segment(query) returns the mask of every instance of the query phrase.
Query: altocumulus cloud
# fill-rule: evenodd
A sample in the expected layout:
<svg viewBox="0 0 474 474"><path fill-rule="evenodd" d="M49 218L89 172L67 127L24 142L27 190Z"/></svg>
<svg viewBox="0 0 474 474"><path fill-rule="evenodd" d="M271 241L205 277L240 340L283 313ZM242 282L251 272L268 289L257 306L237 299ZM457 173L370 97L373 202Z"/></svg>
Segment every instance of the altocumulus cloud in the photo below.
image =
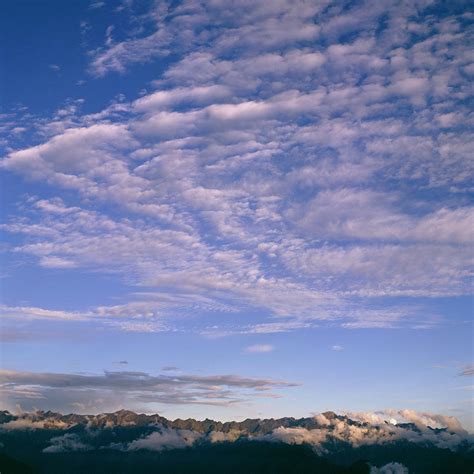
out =
<svg viewBox="0 0 474 474"><path fill-rule="evenodd" d="M397 305L398 297L449 297L470 294L470 258L474 209L467 197L472 181L472 115L466 102L474 71L469 55L472 36L472 16L452 3L436 9L432 2L332 2L278 1L233 2L237 15L229 15L227 1L151 3L146 15L135 16L130 8L120 8L118 24L109 26L104 43L89 51L89 74L94 78L133 73L135 66L167 57L164 68L141 97L116 97L106 108L89 113L82 112L82 100L71 100L49 117L15 113L16 123L6 117L5 151L0 168L48 186L49 199L31 198L24 201L22 214L1 226L16 238L9 250L48 270L126 275L125 283L151 288L147 298L137 302L132 294L123 306L94 308L82 314L15 306L16 315L93 319L102 314L129 319L148 317L149 321L125 321L115 327L125 331L155 332L174 326L161 324L163 316L202 311L243 313L248 308L260 310L260 324L271 317L288 318L278 327L289 330L328 322L350 328L429 327L437 318L422 307ZM132 21L134 30L112 39L120 24ZM374 309L374 301L381 302L379 311ZM78 198L70 203L70 191Z"/></svg>

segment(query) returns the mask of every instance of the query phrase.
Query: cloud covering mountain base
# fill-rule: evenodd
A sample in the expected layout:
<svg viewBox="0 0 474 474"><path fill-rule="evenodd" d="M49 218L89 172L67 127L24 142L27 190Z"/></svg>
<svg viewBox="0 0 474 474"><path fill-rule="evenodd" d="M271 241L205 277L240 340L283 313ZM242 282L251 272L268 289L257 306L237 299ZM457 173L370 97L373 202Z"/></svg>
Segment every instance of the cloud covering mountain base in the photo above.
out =
<svg viewBox="0 0 474 474"><path fill-rule="evenodd" d="M407 410L338 415L330 411L307 418L249 419L241 422L197 421L192 419L171 421L158 415L145 415L123 410L114 413L94 415L63 415L56 413L38 411L14 415L6 411L0 413L0 431L3 453L31 465L38 466L39 472L62 472L55 463L62 463L69 459L82 459L82 463L89 464L118 472L132 472L123 467L117 471L112 466L127 456L137 462L164 469L174 468L173 472L185 472L186 463L199 467L205 458L210 472L233 472L229 467L239 465L237 458L252 458L252 452L262 463L276 463L274 472L363 472L377 474L435 473L439 473L440 466L452 467L441 472L471 472L474 465L474 436L464 430L456 418ZM285 470L286 462L294 457L306 464L297 471ZM255 464L244 472L262 472ZM214 464L223 468L213 471ZM143 472L150 472L149 467L143 467ZM223 466L224 458L229 463L227 467Z"/></svg>

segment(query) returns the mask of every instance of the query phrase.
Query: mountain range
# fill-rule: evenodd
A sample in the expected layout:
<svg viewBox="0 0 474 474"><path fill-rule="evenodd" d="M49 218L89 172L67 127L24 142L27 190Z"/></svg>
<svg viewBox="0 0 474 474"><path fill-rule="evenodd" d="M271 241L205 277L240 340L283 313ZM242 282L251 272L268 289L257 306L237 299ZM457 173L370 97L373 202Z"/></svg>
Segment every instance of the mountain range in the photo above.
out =
<svg viewBox="0 0 474 474"><path fill-rule="evenodd" d="M103 472L124 473L254 473L411 474L471 474L474 469L474 437L460 426L456 419L439 415L421 414L407 410L385 414L378 413L348 414L344 415L328 412L305 418L255 419L227 422L187 419L169 420L157 414L148 415L122 410L116 412L93 415L68 414L40 411L16 414L0 410L0 470L2 474L15 473L88 473Z"/></svg>

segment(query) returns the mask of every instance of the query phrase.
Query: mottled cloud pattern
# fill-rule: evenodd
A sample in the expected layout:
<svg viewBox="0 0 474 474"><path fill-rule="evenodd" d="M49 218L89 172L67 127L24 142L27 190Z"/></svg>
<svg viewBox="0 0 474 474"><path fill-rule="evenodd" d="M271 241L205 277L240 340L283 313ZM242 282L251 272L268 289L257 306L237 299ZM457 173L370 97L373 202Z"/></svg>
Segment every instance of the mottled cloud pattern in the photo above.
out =
<svg viewBox="0 0 474 474"><path fill-rule="evenodd" d="M146 297L132 296L121 306L95 308L78 313L27 307L5 308L5 315L69 319L122 318L115 327L130 331L168 330L174 324L162 322L172 314L202 311L239 313L249 308L260 311L262 321L276 316L289 328L330 321L348 328L426 327L437 323L437 317L417 306L398 305L397 297L453 297L470 293L474 210L467 194L472 190L472 113L467 104L474 72L471 50L473 15L454 4L440 8L433 1L395 2L235 1L231 13L226 2L157 2L145 17L124 6L120 14L146 26L124 40L115 39L113 28L108 29L106 43L90 52L89 75L96 81L158 60L167 65L141 97L119 98L95 113L82 112L82 100L72 101L50 117L19 116L17 122L28 132L30 144L8 137L0 167L48 187L56 197L28 197L22 205L26 212L2 225L15 239L11 252L43 268L126 275L125 284L147 287ZM102 1L91 5L93 9L103 8Z"/></svg>

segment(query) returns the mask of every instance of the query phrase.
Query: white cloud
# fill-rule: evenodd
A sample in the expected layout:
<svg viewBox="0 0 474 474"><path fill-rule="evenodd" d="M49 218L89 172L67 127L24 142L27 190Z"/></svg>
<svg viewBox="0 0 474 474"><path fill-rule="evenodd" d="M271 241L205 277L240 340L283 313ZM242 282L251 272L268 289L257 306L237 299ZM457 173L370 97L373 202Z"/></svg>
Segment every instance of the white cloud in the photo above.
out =
<svg viewBox="0 0 474 474"><path fill-rule="evenodd" d="M85 444L81 441L79 436L75 434L67 433L62 436L56 437L51 438L50 442L53 444L43 449L43 453L55 453L75 451L83 451L92 449L92 447Z"/></svg>
<svg viewBox="0 0 474 474"><path fill-rule="evenodd" d="M394 462L381 466L380 468L372 466L371 465L370 474L409 474L409 470L403 465L399 463Z"/></svg>
<svg viewBox="0 0 474 474"><path fill-rule="evenodd" d="M355 448L366 445L377 445L404 440L414 443L431 444L440 448L454 450L472 437L461 426L455 418L425 413L420 413L410 410L387 410L386 412L376 413L349 413L345 419L334 414L319 414L314 417L319 427L312 429L297 427L281 427L274 430L268 435L260 437L264 440L283 442L289 444L309 444L320 454L326 454L331 447L331 442L338 441L349 443ZM387 418L395 417L402 422L415 423L417 428L398 427L395 423L386 423ZM431 428L444 427L448 430L436 431ZM358 421L363 423L348 423L348 419Z"/></svg>
<svg viewBox="0 0 474 474"><path fill-rule="evenodd" d="M16 259L29 258L48 270L89 271L120 275L126 284L149 287L153 296L114 307L89 309L82 317L72 312L70 318L133 318L109 324L127 331L158 331L173 327L160 321L164 314L206 311L239 312L251 307L265 313L254 325L197 331L211 335L279 332L309 328L327 321L350 328L427 325L437 318L420 307L373 309L372 298L457 296L470 293L473 209L466 196L472 180L472 114L464 102L469 90L469 43L462 19L454 13L448 18L422 15L425 3L380 2L369 8L364 4L332 5L290 1L238 3L241 15L230 15L227 2L215 1L209 3L153 4L143 17L124 7L118 12L137 27L115 41L117 25L109 25L104 46L91 52L91 74L98 76L132 70L133 65L169 55L151 92L129 101L117 96L108 107L86 115L81 110L82 99L66 102L49 118L16 113L1 125L9 145L0 168L48 185L57 198L29 200L18 216L1 228L17 235L10 249ZM32 133L31 145L13 132L18 127ZM15 310L37 316L41 311Z"/></svg>
<svg viewBox="0 0 474 474"><path fill-rule="evenodd" d="M79 312L72 312L57 310L51 310L35 307L11 307L1 304L0 309L3 317L13 317L25 320L29 318L34 319L43 319L76 320L80 320L85 319L86 315Z"/></svg>
<svg viewBox="0 0 474 474"><path fill-rule="evenodd" d="M252 345L247 347L244 351L251 353L266 353L274 351L274 346L269 344L255 344L257 345Z"/></svg>
<svg viewBox="0 0 474 474"><path fill-rule="evenodd" d="M341 446L356 448L367 446L392 446L396 443L406 445L419 445L432 448L448 449L454 452L465 449L466 445L472 443L473 435L466 432L455 418L431 413L420 413L410 410L387 410L383 412L351 413L342 416L329 412L298 420L288 418L224 423L206 421L185 420L167 421L156 415L136 415L131 411L120 410L115 413L99 414L95 416L74 416L43 412L21 412L11 421L1 424L0 429L5 431L31 429L68 430L72 428L76 431L53 437L44 452L58 452L90 449L89 442L97 446L97 429L101 427L111 429L124 426L131 427L140 426L145 434L132 442L107 444L104 448L131 451L143 449L155 451L185 448L198 443L234 442L238 440L275 442L293 445L308 445L319 455L333 454ZM391 463L380 468L375 472L388 473L398 472L402 468L399 464ZM88 428L78 435L80 425ZM211 424L213 429L208 431Z"/></svg>
<svg viewBox="0 0 474 474"><path fill-rule="evenodd" d="M182 88L167 90L162 90L143 97L135 101L133 105L134 110L141 112L155 112L161 109L166 109L171 106L175 106L183 102L197 104L204 104L230 98L231 92L226 86L215 85L191 88Z"/></svg>
<svg viewBox="0 0 474 474"><path fill-rule="evenodd" d="M94 1L89 5L89 9L93 10L102 8L103 7L106 5L106 2L102 1Z"/></svg>
<svg viewBox="0 0 474 474"><path fill-rule="evenodd" d="M201 32L203 27L212 25L217 33L211 43L216 50L224 52L232 50L236 44L254 49L267 50L294 43L313 40L317 37L320 29L313 20L314 16L322 7L301 1L295 2L282 2L270 7L264 2L235 4L234 7L244 14L229 17L227 3L214 1L206 4L199 4L188 2L173 7L163 4L155 4L147 19L155 21L155 31L147 36L137 36L118 43L107 44L94 52L91 67L92 74L102 76L112 71L124 73L131 64L148 62L155 58L169 54L170 50L187 52L204 43Z"/></svg>
<svg viewBox="0 0 474 474"><path fill-rule="evenodd" d="M175 430L162 428L161 431L156 431L145 437L135 440L127 445L125 450L132 451L143 449L154 451L160 451L170 449L180 449L191 446L203 436L199 433L187 430Z"/></svg>

